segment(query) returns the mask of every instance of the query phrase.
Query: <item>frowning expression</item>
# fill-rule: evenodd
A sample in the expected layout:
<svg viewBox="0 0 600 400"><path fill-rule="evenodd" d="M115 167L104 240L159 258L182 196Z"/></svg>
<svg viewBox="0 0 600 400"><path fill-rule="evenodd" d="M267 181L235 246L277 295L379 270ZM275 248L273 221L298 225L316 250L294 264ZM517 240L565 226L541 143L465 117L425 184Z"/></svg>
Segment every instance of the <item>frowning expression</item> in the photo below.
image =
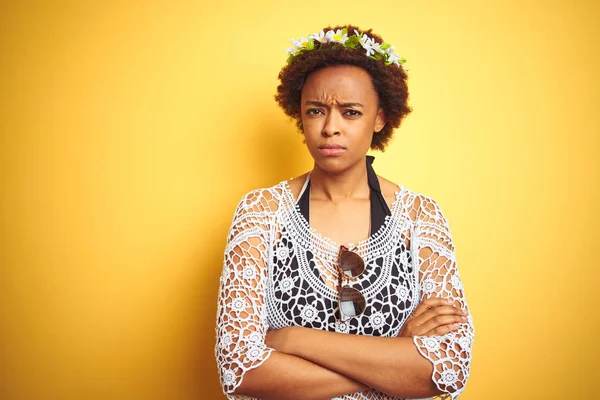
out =
<svg viewBox="0 0 600 400"><path fill-rule="evenodd" d="M324 170L332 172L340 172L362 162L371 145L374 132L378 132L385 126L385 116L370 77L366 71L359 67L343 65L324 68L309 74L301 93L301 112L306 145L316 164Z"/></svg>

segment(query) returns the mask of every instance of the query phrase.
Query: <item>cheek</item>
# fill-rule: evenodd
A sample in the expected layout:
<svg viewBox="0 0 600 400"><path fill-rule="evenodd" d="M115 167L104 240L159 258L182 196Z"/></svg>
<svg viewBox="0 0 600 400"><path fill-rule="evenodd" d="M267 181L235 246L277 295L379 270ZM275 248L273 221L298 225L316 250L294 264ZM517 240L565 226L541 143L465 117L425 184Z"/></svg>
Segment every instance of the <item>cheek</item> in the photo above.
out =
<svg viewBox="0 0 600 400"><path fill-rule="evenodd" d="M310 118L302 118L302 122L303 132L306 137L311 136L316 134L320 134L321 130L322 130L321 123L318 119Z"/></svg>

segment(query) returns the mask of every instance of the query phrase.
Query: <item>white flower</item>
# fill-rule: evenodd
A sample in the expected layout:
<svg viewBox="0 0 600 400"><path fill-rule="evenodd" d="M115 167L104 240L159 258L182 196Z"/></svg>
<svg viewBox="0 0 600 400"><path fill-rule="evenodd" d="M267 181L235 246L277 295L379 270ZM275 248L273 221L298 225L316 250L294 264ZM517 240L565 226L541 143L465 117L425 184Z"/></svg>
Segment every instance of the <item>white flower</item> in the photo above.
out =
<svg viewBox="0 0 600 400"><path fill-rule="evenodd" d="M249 335L248 340L251 343L260 343L262 342L262 338L260 334L257 332L253 332Z"/></svg>
<svg viewBox="0 0 600 400"><path fill-rule="evenodd" d="M365 50L367 55L367 57L372 55L375 54L375 51L373 47L373 43L370 41L365 41L367 42L362 42L360 43Z"/></svg>
<svg viewBox="0 0 600 400"><path fill-rule="evenodd" d="M458 343L462 349L468 350L471 346L471 339L468 337L464 336L458 339Z"/></svg>
<svg viewBox="0 0 600 400"><path fill-rule="evenodd" d="M276 251L276 255L278 259L282 261L286 261L288 259L290 251L290 249L286 246L282 244L283 245L278 246Z"/></svg>
<svg viewBox="0 0 600 400"><path fill-rule="evenodd" d="M294 285L294 282L292 278L288 277L283 279L282 279L280 283L280 288L283 293L286 293L293 289Z"/></svg>
<svg viewBox="0 0 600 400"><path fill-rule="evenodd" d="M312 322L318 318L318 310L314 307L310 305L306 305L301 311L301 316L303 320L304 321L308 322Z"/></svg>
<svg viewBox="0 0 600 400"><path fill-rule="evenodd" d="M425 280L424 280L422 284L422 289L425 294L429 294L433 293L436 289L437 285L436 281L433 279L429 278Z"/></svg>
<svg viewBox="0 0 600 400"><path fill-rule="evenodd" d="M298 51L305 48L308 42L308 38L303 37L298 40L292 39L291 40L291 41L294 47L292 48L287 48L288 53L293 54L294 54Z"/></svg>
<svg viewBox="0 0 600 400"><path fill-rule="evenodd" d="M463 285L458 275L453 275L450 280L451 285L456 289L459 290L463 289Z"/></svg>
<svg viewBox="0 0 600 400"><path fill-rule="evenodd" d="M404 286L400 285L397 288L397 296L398 296L400 301L406 301L409 297L410 296L410 292L408 288Z"/></svg>
<svg viewBox="0 0 600 400"><path fill-rule="evenodd" d="M223 384L226 385L232 385L235 383L235 379L236 377L234 371L233 371L229 369L225 369L223 372L222 376Z"/></svg>
<svg viewBox="0 0 600 400"><path fill-rule="evenodd" d="M342 333L349 333L349 324L345 322L341 322L340 321L336 322L336 331Z"/></svg>
<svg viewBox="0 0 600 400"><path fill-rule="evenodd" d="M369 317L371 325L374 329L379 329L384 326L385 322L385 318L382 312L376 312Z"/></svg>
<svg viewBox="0 0 600 400"><path fill-rule="evenodd" d="M452 385L456 383L458 379L455 371L448 369L447 369L442 372L441 376L442 382L446 385Z"/></svg>
<svg viewBox="0 0 600 400"><path fill-rule="evenodd" d="M250 265L246 265L242 271L242 277L248 280L252 280L255 278L256 274L255 268L254 267Z"/></svg>
<svg viewBox="0 0 600 400"><path fill-rule="evenodd" d="M395 53L391 53L390 55L389 53L387 60L389 63L393 63L397 65L398 66L400 66L399 59L400 61L400 56L399 56Z"/></svg>
<svg viewBox="0 0 600 400"><path fill-rule="evenodd" d="M223 348L227 347L232 344L233 340L232 334L231 332L227 332L221 336L221 341L220 339L219 347Z"/></svg>
<svg viewBox="0 0 600 400"><path fill-rule="evenodd" d="M432 337L427 337L423 340L423 344L427 349L428 351L433 352L439 350L440 346L439 341L436 339Z"/></svg>
<svg viewBox="0 0 600 400"><path fill-rule="evenodd" d="M362 46L366 51L366 55L369 56L374 54L374 47L375 43L374 39L370 38L369 38L365 33L359 41Z"/></svg>
<svg viewBox="0 0 600 400"><path fill-rule="evenodd" d="M358 41L364 50L367 57L372 57L377 54L381 55L373 58L385 60L386 65L394 64L400 67L406 60L400 57L395 51L395 47L385 44L385 50L381 48L382 44L377 42L374 38L370 37L366 34L361 33L354 29L354 33L351 38L358 38ZM314 33L306 38L301 38L298 40L292 39L293 48L286 49L292 58L307 48L309 41L324 43L328 43L333 42L343 44L345 47L349 37L345 29L331 30L331 29L326 32L322 30L318 33ZM347 48L355 48L356 41L352 40L352 45ZM316 47L312 46L311 50Z"/></svg>
<svg viewBox="0 0 600 400"><path fill-rule="evenodd" d="M315 33L308 38L312 38L317 41L321 43L326 43L328 40L323 30L321 30L320 33Z"/></svg>
<svg viewBox="0 0 600 400"><path fill-rule="evenodd" d="M333 30L329 31L328 33L328 37L329 41L341 43L345 43L348 39L348 35L344 33L341 29L336 30L338 31L333 32Z"/></svg>
<svg viewBox="0 0 600 400"><path fill-rule="evenodd" d="M251 347L250 348L247 352L246 355L249 360L253 362L258 360L262 358L263 351L261 347L256 345Z"/></svg>
<svg viewBox="0 0 600 400"><path fill-rule="evenodd" d="M235 312L240 312L244 310L247 306L246 300L238 296L231 301L231 309Z"/></svg>
<svg viewBox="0 0 600 400"><path fill-rule="evenodd" d="M387 54L385 52L385 50L381 49L381 44L373 41L372 46L372 47L375 51L376 52L383 55L383 54Z"/></svg>

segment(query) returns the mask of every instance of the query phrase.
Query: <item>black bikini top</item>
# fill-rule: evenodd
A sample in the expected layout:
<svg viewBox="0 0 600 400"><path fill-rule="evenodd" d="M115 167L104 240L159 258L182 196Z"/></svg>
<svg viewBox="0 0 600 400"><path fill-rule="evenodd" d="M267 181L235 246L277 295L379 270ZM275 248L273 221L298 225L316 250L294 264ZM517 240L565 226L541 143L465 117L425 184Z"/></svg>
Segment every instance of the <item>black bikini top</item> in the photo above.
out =
<svg viewBox="0 0 600 400"><path fill-rule="evenodd" d="M372 166L374 160L374 156L366 156L366 161L368 184L370 188L371 230L370 234L378 231L380 227L384 224L386 215L391 215L391 212L382 193L377 176ZM310 175L309 175L297 202L301 213L307 221L309 221L310 191Z"/></svg>

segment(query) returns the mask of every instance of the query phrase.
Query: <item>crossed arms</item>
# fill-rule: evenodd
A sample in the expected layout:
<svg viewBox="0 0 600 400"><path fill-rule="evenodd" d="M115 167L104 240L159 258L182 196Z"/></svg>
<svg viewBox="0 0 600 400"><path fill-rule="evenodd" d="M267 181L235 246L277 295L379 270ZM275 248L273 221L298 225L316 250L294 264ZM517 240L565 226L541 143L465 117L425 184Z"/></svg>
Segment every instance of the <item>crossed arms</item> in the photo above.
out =
<svg viewBox="0 0 600 400"><path fill-rule="evenodd" d="M252 193L244 198L238 207L228 240L222 277L217 320L217 344L215 352L225 393L251 396L266 399L326 399L365 390L376 390L394 397L409 398L429 397L446 392L456 398L461 393L468 377L471 357L470 353L474 332L458 274L448 226L438 206L431 199L423 198L420 210L419 258L421 295L422 301L404 325L397 338L351 335L299 327L292 327L267 332L262 286L266 273L267 224L264 217L264 203L248 197L257 195Z"/></svg>

